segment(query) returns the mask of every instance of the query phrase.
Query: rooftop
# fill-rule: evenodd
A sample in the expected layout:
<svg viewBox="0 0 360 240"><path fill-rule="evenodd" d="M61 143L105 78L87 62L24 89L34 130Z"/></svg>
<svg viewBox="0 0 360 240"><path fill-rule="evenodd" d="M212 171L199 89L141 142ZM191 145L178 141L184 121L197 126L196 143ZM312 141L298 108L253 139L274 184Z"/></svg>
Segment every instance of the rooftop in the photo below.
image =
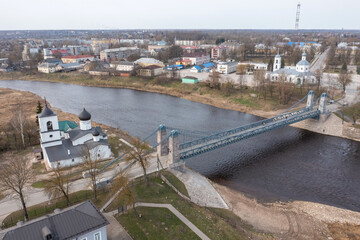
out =
<svg viewBox="0 0 360 240"><path fill-rule="evenodd" d="M78 55L76 56L66 56L62 58L67 59L72 59L87 58L91 58L94 56L90 55Z"/></svg>
<svg viewBox="0 0 360 240"><path fill-rule="evenodd" d="M55 213L44 217L27 222L22 226L13 228L6 232L2 240L20 240L18 239L35 240L44 239L43 230L47 228L53 237L52 239L74 239L87 233L103 227L109 224L106 219L93 204L90 200L63 210L59 213Z"/></svg>

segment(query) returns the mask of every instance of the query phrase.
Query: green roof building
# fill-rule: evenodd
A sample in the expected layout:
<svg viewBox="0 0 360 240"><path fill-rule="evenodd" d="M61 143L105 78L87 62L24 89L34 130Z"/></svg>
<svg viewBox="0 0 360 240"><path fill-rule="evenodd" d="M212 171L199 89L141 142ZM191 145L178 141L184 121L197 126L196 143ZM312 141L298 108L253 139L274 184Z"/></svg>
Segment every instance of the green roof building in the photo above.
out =
<svg viewBox="0 0 360 240"><path fill-rule="evenodd" d="M182 83L193 84L195 84L199 82L197 78L195 77L190 76L186 76L182 78Z"/></svg>
<svg viewBox="0 0 360 240"><path fill-rule="evenodd" d="M69 129L73 129L77 127L78 127L77 123L73 121L66 120L64 121L59 121L59 130L63 132L67 132Z"/></svg>

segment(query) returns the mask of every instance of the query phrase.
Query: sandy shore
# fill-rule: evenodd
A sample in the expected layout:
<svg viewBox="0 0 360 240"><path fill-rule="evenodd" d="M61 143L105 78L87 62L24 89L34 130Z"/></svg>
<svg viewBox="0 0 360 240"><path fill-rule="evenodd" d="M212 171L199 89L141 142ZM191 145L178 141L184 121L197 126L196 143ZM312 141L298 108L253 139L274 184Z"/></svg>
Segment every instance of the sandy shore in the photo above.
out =
<svg viewBox="0 0 360 240"><path fill-rule="evenodd" d="M333 233L329 231L329 224L335 223L343 227L347 224L354 225L360 225L360 213L330 206L311 202L296 201L292 202L278 202L267 204L263 204L258 202L254 199L247 197L242 193L221 185L213 183L213 185L223 198L233 212L245 221L252 225L255 229L273 234L275 238L280 239L332 239ZM354 231L360 231L360 226L355 226ZM340 237L339 239L349 239ZM359 239L357 238L348 238L351 239Z"/></svg>

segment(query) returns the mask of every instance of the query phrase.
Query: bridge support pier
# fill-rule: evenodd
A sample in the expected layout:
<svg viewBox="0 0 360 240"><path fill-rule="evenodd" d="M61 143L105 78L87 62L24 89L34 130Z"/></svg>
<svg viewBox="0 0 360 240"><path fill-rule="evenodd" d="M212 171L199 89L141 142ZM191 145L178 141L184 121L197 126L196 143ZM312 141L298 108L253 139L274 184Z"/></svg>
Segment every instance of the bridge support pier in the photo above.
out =
<svg viewBox="0 0 360 240"><path fill-rule="evenodd" d="M168 154L168 140L166 140L163 142L162 142L166 137L167 134L166 127L165 125L161 124L158 129L157 134L157 143L161 143L157 146L157 152L158 156L163 156Z"/></svg>
<svg viewBox="0 0 360 240"><path fill-rule="evenodd" d="M176 130L172 130L174 131L171 131L171 134L169 138L169 152L168 156L167 167L174 167L181 163L180 160L180 156L179 139L179 135L177 131Z"/></svg>
<svg viewBox="0 0 360 240"><path fill-rule="evenodd" d="M322 93L321 97L320 98L318 110L319 110L321 114L327 113L326 112L327 96L327 94L326 93Z"/></svg>
<svg viewBox="0 0 360 240"><path fill-rule="evenodd" d="M306 107L307 108L311 110L313 108L314 100L314 91L312 90L310 90L308 94L307 100Z"/></svg>

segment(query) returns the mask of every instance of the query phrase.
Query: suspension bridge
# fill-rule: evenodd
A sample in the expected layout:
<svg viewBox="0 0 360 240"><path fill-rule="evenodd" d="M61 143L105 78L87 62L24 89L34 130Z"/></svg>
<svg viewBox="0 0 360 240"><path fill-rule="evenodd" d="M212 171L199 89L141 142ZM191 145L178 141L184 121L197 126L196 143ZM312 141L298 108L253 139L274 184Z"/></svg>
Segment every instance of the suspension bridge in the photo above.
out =
<svg viewBox="0 0 360 240"><path fill-rule="evenodd" d="M315 95L312 89L308 94L295 104L284 112L274 117L262 120L224 131L218 132L207 132L195 130L190 130L167 127L162 124L149 135L141 141L146 142L152 137L156 136L156 141L145 154L148 154L156 150L158 157L167 156L166 167L171 167L176 166L185 160L190 158L249 138L298 122L308 119L319 119L320 115L326 113L327 97L325 92L315 101L314 99ZM101 173L110 166L120 161L126 156L127 152L121 155L109 163L100 170ZM132 162L122 171L124 171L137 162ZM297 107L306 100L305 107Z"/></svg>

